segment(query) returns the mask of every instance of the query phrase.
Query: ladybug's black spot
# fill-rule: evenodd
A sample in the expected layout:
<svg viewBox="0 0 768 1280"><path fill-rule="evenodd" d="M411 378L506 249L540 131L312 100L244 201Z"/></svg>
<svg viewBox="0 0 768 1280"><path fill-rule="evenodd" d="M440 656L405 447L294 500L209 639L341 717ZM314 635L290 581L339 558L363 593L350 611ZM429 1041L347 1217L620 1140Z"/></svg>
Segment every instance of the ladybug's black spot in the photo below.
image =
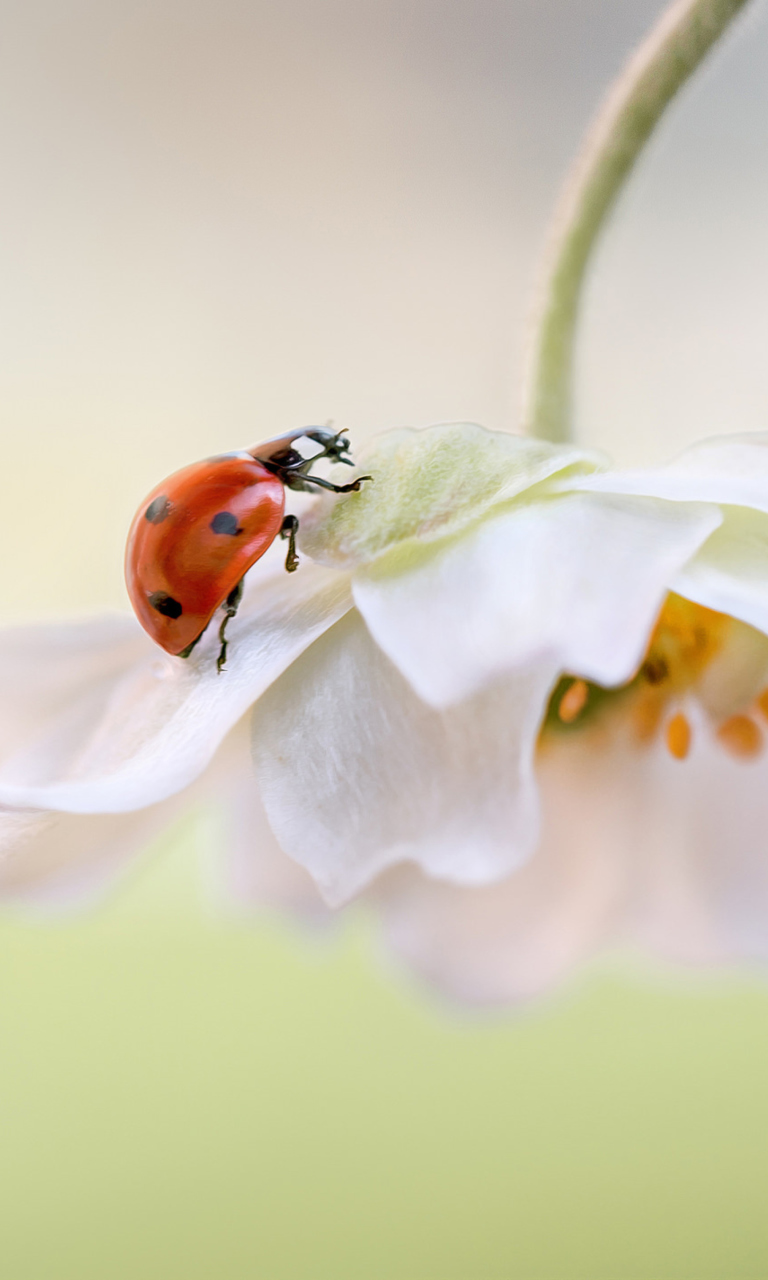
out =
<svg viewBox="0 0 768 1280"><path fill-rule="evenodd" d="M211 521L209 526L214 533L224 535L235 536L242 532L242 529L238 526L238 522L235 516L230 512L224 511L216 514Z"/></svg>
<svg viewBox="0 0 768 1280"><path fill-rule="evenodd" d="M171 504L166 495L158 495L149 505L145 513L145 518L151 523L156 525L164 521L169 514L171 509Z"/></svg>
<svg viewBox="0 0 768 1280"><path fill-rule="evenodd" d="M152 608L153 608L162 615L176 620L183 612L182 606L178 601L168 594L161 591L152 593L149 597L149 602Z"/></svg>

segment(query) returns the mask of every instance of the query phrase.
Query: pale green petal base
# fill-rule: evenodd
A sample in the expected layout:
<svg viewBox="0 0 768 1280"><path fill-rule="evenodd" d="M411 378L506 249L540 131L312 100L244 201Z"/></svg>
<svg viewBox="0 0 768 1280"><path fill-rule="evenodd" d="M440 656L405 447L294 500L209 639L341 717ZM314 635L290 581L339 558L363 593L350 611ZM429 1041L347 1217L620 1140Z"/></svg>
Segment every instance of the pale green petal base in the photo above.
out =
<svg viewBox="0 0 768 1280"><path fill-rule="evenodd" d="M397 546L438 540L455 534L531 488L565 472L590 473L609 465L601 453L486 430L475 424L449 424L416 429L405 428L382 433L360 457L359 473L373 476L358 493L339 499L323 497L301 521L300 547L311 559L338 568L349 568L368 563Z"/></svg>

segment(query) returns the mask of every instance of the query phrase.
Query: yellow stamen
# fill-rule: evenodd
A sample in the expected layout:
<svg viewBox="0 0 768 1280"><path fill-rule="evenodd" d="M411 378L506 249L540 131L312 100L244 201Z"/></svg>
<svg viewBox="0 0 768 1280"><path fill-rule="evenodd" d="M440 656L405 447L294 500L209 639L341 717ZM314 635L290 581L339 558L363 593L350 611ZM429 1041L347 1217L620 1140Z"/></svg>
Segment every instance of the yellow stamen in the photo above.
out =
<svg viewBox="0 0 768 1280"><path fill-rule="evenodd" d="M763 746L763 738L759 727L756 722L746 715L742 714L735 714L720 725L717 731L717 737L723 747L731 754L739 758L753 758L761 753Z"/></svg>
<svg viewBox="0 0 768 1280"><path fill-rule="evenodd" d="M560 701L558 708L559 719L564 723L569 724L573 722L584 708L588 698L588 685L583 679L576 679L566 691Z"/></svg>
<svg viewBox="0 0 768 1280"><path fill-rule="evenodd" d="M685 759L691 747L691 727L684 715L672 713L689 696L695 697L707 669L728 645L732 619L671 593L665 599L637 673L621 687L606 688L573 676L564 676L552 696L542 730L542 744L559 729L575 724L580 732L603 733L624 724L637 745L648 746L664 732L669 752L677 759ZM767 687L758 706L768 721L768 691ZM747 740L742 730L740 742Z"/></svg>
<svg viewBox="0 0 768 1280"><path fill-rule="evenodd" d="M666 742L668 750L673 757L679 760L685 759L689 753L691 742L691 730L690 725L685 715L678 712L672 717L667 726L666 733Z"/></svg>
<svg viewBox="0 0 768 1280"><path fill-rule="evenodd" d="M652 691L640 690L634 701L631 711L631 724L638 742L649 743L655 738L660 725L664 708L663 701Z"/></svg>
<svg viewBox="0 0 768 1280"><path fill-rule="evenodd" d="M688 687L694 682L721 647L727 627L727 619L722 615L670 593L666 599L657 621L640 674L651 685L669 684L678 689Z"/></svg>

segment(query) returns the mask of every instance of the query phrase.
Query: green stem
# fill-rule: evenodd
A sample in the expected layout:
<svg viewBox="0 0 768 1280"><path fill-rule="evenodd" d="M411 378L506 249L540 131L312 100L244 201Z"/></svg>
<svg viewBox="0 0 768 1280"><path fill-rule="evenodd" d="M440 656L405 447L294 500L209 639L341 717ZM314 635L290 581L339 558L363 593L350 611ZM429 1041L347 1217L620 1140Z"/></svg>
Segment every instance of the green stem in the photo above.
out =
<svg viewBox="0 0 768 1280"><path fill-rule="evenodd" d="M588 131L580 153L564 185L553 220L531 360L523 422L528 434L557 442L571 439L571 392L574 342L586 267L600 231L640 153L670 101L748 0L674 0L647 35L607 94Z"/></svg>

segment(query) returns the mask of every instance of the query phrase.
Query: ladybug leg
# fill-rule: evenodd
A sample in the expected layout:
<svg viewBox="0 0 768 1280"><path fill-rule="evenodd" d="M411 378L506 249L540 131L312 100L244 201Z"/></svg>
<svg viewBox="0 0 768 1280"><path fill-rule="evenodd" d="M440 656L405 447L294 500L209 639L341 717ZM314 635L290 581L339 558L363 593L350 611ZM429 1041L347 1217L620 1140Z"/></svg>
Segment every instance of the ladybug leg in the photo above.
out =
<svg viewBox="0 0 768 1280"><path fill-rule="evenodd" d="M304 459L299 452L289 447L274 453L268 458L260 459L265 467L279 478L287 488L297 491L312 492L309 486L313 485L339 494L359 491L363 482L374 478L368 475L360 477L347 485L337 485L327 480L309 474L311 468L323 458L352 465L353 461L346 454L349 448L349 442L340 431L328 439L327 433L318 430L305 432L306 436L324 445L323 451L311 459Z"/></svg>
<svg viewBox="0 0 768 1280"><path fill-rule="evenodd" d="M284 539L288 538L288 549L286 557L285 566L287 572L293 572L298 567L299 559L296 550L296 536L298 531L299 523L298 518L294 515L287 515L284 520L280 532L280 537Z"/></svg>
<svg viewBox="0 0 768 1280"><path fill-rule="evenodd" d="M336 493L346 493L359 491L363 482L372 480L374 478L369 475L362 476L351 482L345 485L336 485L329 481L316 477L305 474L302 478L303 484L312 484Z"/></svg>
<svg viewBox="0 0 768 1280"><path fill-rule="evenodd" d="M312 465L322 458L328 457L334 461L354 466L353 460L347 456L350 446L350 442L346 437L344 428L329 438L327 429L325 430L310 430L306 432L306 438L323 445L323 452L310 459Z"/></svg>
<svg viewBox="0 0 768 1280"><path fill-rule="evenodd" d="M225 613L219 629L219 638L221 646L217 661L217 673L221 674L225 664L228 644L225 636L225 630L230 619L235 616L242 598L243 590L243 581L242 579L229 594L226 599L224 606Z"/></svg>
<svg viewBox="0 0 768 1280"><path fill-rule="evenodd" d="M185 659L189 657L196 646L202 638L205 628L190 644L177 655L178 656Z"/></svg>

